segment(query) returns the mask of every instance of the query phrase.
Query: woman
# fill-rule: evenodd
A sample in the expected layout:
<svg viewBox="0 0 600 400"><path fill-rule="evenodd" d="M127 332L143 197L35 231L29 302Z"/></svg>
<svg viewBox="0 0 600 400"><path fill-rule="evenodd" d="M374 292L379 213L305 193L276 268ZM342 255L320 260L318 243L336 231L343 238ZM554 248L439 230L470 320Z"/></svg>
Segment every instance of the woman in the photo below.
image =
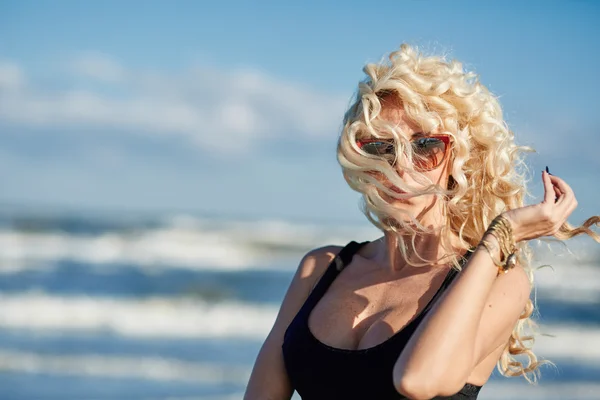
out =
<svg viewBox="0 0 600 400"><path fill-rule="evenodd" d="M527 149L516 145L495 97L470 73L464 73L460 63L436 57L425 57L405 44L384 63L367 65L355 101L346 114L338 148L338 158L349 186L363 194L365 215L385 233L381 239L360 244L352 242L343 248L330 246L313 250L304 257L288 290L275 323L258 355L244 399L289 399L296 389L303 399L475 399L496 365L505 376L534 375L539 363L528 345L532 340L522 336L521 329L532 313L529 240L551 235L563 240L585 232L600 243L600 236L588 228L600 222L597 215L576 230L565 221L578 205L572 190L562 179L543 171L544 201L524 207L525 182L522 155ZM526 366L513 357L520 353L528 358Z"/></svg>

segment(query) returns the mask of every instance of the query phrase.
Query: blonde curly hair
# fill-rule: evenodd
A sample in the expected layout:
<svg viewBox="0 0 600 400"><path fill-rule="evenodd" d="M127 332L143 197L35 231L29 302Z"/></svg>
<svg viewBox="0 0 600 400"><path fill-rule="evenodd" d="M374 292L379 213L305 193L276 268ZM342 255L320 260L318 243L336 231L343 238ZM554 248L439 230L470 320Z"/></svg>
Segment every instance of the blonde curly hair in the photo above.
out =
<svg viewBox="0 0 600 400"><path fill-rule="evenodd" d="M392 52L386 61L366 65L363 70L367 76L359 85L355 99L344 116L343 129L338 142L337 154L344 176L351 188L363 194L363 211L368 219L382 231L397 233L399 251L407 263L417 266L433 262L416 255L423 263L412 263L407 256L407 245L411 245L415 254L415 238L421 232L431 232L432 228L423 226L417 218L393 206L388 199L419 195L432 195L441 201L445 223L438 228L444 249L451 249L450 232L456 233L464 253L477 246L491 221L502 212L524 206L524 200L527 195L526 182L527 167L523 156L533 149L515 144L514 135L505 122L498 100L479 80L473 72L465 72L461 63L436 56L426 56L405 43L398 51ZM451 137L449 182L447 187L440 187L412 167L412 149L396 125L381 118L382 101L391 98L405 112L406 116L426 132L441 132ZM538 366L549 361L539 361L532 350L535 326L530 317L534 310L534 304L530 298L498 362L498 369L504 376L523 376L531 382L536 380ZM357 145L357 140L365 138L383 138L395 141L396 154L402 154L408 163L390 165L387 161L364 152ZM600 217L593 216L577 229L566 223L555 236L562 241L585 232L600 243L600 236L589 229L591 225L600 223ZM519 262L527 272L533 288L533 275L531 266L532 252L527 242L520 242ZM452 251L442 257L460 270L461 255ZM412 187L399 177L398 168L408 174L421 186ZM406 193L393 192L382 181L382 177ZM524 363L516 359L520 355L525 357ZM531 334L522 333L528 325ZM406 240L408 232L412 240Z"/></svg>

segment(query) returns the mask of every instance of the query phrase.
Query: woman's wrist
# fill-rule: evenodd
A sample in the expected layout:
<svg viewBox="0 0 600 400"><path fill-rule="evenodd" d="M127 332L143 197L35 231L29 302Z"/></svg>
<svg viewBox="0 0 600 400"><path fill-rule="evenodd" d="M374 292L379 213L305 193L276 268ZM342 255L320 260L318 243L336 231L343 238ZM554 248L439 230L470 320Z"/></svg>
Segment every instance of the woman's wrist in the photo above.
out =
<svg viewBox="0 0 600 400"><path fill-rule="evenodd" d="M494 264L498 266L502 257L502 253L500 245L498 238L494 235L490 233L486 233L482 238L481 242L479 247L486 251L489 255L494 263Z"/></svg>
<svg viewBox="0 0 600 400"><path fill-rule="evenodd" d="M520 226L519 228L518 224L512 216L511 212L509 211L503 213L500 215L506 219L510 226L512 231L512 236L515 244L516 244L523 240L523 238L520 233L521 233Z"/></svg>
<svg viewBox="0 0 600 400"><path fill-rule="evenodd" d="M516 245L518 239L515 239L515 234L513 228L514 224L511 218L505 212L494 219L484 234L479 246L483 248L487 251L493 262L499 268L498 273L505 273L516 266L517 262L517 254L519 249Z"/></svg>

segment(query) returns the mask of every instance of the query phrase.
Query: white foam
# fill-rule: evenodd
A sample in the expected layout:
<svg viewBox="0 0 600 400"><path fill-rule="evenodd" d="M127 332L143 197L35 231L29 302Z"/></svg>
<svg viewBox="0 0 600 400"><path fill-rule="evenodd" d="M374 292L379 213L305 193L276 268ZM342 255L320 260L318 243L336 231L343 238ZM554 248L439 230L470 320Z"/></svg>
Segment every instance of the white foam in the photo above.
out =
<svg viewBox="0 0 600 400"><path fill-rule="evenodd" d="M575 360L579 363L586 363L591 365L600 366L600 327L596 326L572 325L562 325L555 324L540 326L540 334L535 337L534 351L539 357L552 360L557 359L567 360L571 359Z"/></svg>
<svg viewBox="0 0 600 400"><path fill-rule="evenodd" d="M241 385L247 382L250 372L247 366L224 365L212 363L187 362L175 359L141 356L105 356L97 354L59 355L42 354L4 349L0 349L0 370L30 373L49 373L61 375L102 377L117 378L133 378L157 381L166 381L222 384L231 383Z"/></svg>
<svg viewBox="0 0 600 400"><path fill-rule="evenodd" d="M278 306L231 302L210 303L197 299L185 298L157 297L142 299L128 299L104 297L56 296L43 293L30 292L10 295L0 293L0 329L22 329L40 332L101 334L107 332L118 335L141 338L239 338L263 341L276 319ZM553 324L540 326L541 335L536 336L534 350L538 356L548 359L574 359L596 365L600 364L600 327L594 326Z"/></svg>
<svg viewBox="0 0 600 400"><path fill-rule="evenodd" d="M327 244L344 244L351 240L361 241L376 238L379 234L376 229L368 225L342 225L330 226L274 220L248 221L199 219L185 214L166 219L157 227L145 227L109 231L103 234L87 235L70 234L59 231L32 232L12 230L0 230L0 273L10 274L25 270L49 269L62 261L72 261L97 273L111 271L105 266L126 265L150 273L171 268L180 268L194 270L241 270L253 268L293 271L303 254L310 249ZM549 249L544 246L537 246L536 253L542 256L534 263L534 267L547 262L554 266L554 271L547 269L538 270L535 274L538 295L567 302L600 303L600 265L592 248L583 241L575 241L568 244L579 257L559 254L566 252L556 245Z"/></svg>
<svg viewBox="0 0 600 400"><path fill-rule="evenodd" d="M562 261L559 263L552 263L553 269L545 268L540 269L535 272L535 284L538 290L538 296L560 300L564 302L589 303L600 303L600 265L590 263L574 265Z"/></svg>
<svg viewBox="0 0 600 400"><path fill-rule="evenodd" d="M304 253L310 249L328 244L342 244L352 240L377 236L377 231L371 227L343 226L330 227L274 220L252 221L207 221L187 216L180 216L168 220L161 227L107 232L93 235L79 235L56 231L35 232L0 230L0 272L10 273L29 268L41 268L58 261L73 261L85 264L129 264L135 267L148 268L228 269L234 270L260 266L269 268L283 258L292 258L295 262L283 267L290 270Z"/></svg>
<svg viewBox="0 0 600 400"><path fill-rule="evenodd" d="M12 295L0 294L0 327L7 329L24 329L36 331L110 333L132 337L184 338L229 337L249 338L261 340L265 338L276 317L277 307L265 305L252 305L235 302L209 303L197 299L158 297L142 299L120 299L107 297L63 296L53 296L42 293L23 293Z"/></svg>
<svg viewBox="0 0 600 400"><path fill-rule="evenodd" d="M219 363L187 362L176 359L141 356L107 356L96 354L58 355L33 353L0 348L0 370L22 373L49 373L55 375L78 377L94 377L118 379L141 379L153 381L171 382L204 383L215 385L231 384L242 387L248 382L251 366L224 365ZM600 382L546 382L542 379L537 385L530 385L521 378L498 378L486 383L482 389L479 398L483 400L504 400L508 399L519 400L586 400L597 399L600 392ZM171 397L170 400L229 400L242 398L243 393L212 397ZM157 399L154 397L146 397L146 400ZM292 398L299 399L297 392Z"/></svg>
<svg viewBox="0 0 600 400"><path fill-rule="evenodd" d="M533 385L523 382L518 383L516 378L506 378L486 383L483 387L478 398L482 400L568 400L588 400L599 399L600 387L600 383L586 382L575 382L547 383L542 380L539 384Z"/></svg>
<svg viewBox="0 0 600 400"><path fill-rule="evenodd" d="M205 267L224 269L241 269L259 263L261 258L231 241L214 234L209 235L199 232L170 229L159 229L136 234L126 233L110 233L94 236L79 236L57 233L49 233L37 234L17 232L0 232L0 265L5 272L15 272L19 267L42 266L59 261L73 261L86 264L107 264L116 263L142 267L172 267L198 269Z"/></svg>

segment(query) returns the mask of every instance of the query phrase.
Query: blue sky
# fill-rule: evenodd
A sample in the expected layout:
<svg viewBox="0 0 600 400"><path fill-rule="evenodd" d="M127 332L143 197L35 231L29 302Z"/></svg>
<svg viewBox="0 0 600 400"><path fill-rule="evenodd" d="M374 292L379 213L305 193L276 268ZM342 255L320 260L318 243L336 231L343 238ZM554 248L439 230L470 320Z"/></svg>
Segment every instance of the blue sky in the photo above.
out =
<svg viewBox="0 0 600 400"><path fill-rule="evenodd" d="M593 1L390 1L368 2L154 1L0 1L0 203L104 210L195 211L212 214L321 220L363 221L357 206L359 196L346 187L335 158L335 145L343 112L357 85L364 62L375 61L405 42L461 60L465 66L481 75L481 81L500 97L508 121L520 143L534 146L538 152L529 159L535 173L531 191L540 196L539 172L545 165L572 185L580 201L572 222L578 223L590 214L599 214L600 120L598 64L600 60L600 3Z"/></svg>

